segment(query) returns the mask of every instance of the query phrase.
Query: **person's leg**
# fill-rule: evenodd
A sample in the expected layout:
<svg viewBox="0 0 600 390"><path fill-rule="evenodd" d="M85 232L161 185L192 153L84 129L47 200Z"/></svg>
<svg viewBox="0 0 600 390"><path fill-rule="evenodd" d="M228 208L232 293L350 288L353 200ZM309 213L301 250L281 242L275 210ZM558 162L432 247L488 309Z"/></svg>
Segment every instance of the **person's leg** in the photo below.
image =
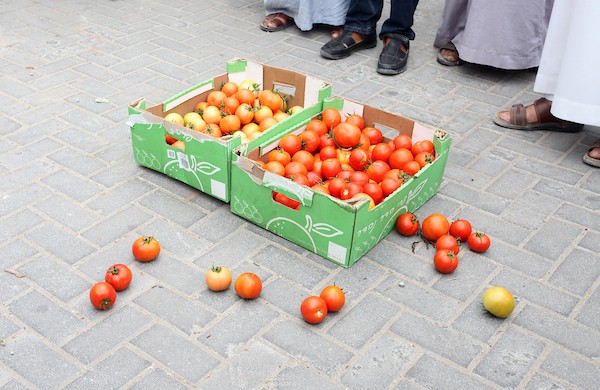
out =
<svg viewBox="0 0 600 390"><path fill-rule="evenodd" d="M384 48L379 58L377 70L380 74L391 75L402 73L406 68L409 50L409 40L414 39L415 34L412 29L414 13L418 4L418 0L392 0L391 5L390 18L385 21L379 36L384 41Z"/></svg>
<svg viewBox="0 0 600 390"><path fill-rule="evenodd" d="M343 31L323 46L320 52L321 56L328 59L339 59L349 57L354 51L376 47L377 42L376 24L381 16L383 6L383 0L351 0L348 11Z"/></svg>

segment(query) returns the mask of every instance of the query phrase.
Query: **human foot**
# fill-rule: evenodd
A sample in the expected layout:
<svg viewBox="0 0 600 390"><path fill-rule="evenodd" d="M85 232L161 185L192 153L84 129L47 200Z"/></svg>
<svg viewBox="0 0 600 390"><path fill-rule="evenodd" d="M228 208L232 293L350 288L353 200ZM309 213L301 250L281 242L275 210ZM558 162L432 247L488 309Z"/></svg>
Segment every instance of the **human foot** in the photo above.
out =
<svg viewBox="0 0 600 390"><path fill-rule="evenodd" d="M447 66L456 66L462 64L457 50L453 43L451 42L440 48L437 57L437 61L441 64Z"/></svg>
<svg viewBox="0 0 600 390"><path fill-rule="evenodd" d="M282 13L275 13L266 16L261 23L260 27L263 31L272 32L279 31L289 27L295 23L292 18Z"/></svg>
<svg viewBox="0 0 600 390"><path fill-rule="evenodd" d="M519 130L547 130L571 132L575 132L580 130L583 125L557 118L550 113L552 102L545 98L541 98L525 108L522 104L513 105L509 111L501 111L494 117L494 121L497 125L508 128Z"/></svg>
<svg viewBox="0 0 600 390"><path fill-rule="evenodd" d="M404 72L406 69L409 51L409 38L401 34L393 33L388 33L383 36L384 47L379 58L377 68L377 72L384 75L395 75Z"/></svg>
<svg viewBox="0 0 600 390"><path fill-rule="evenodd" d="M600 139L598 139L588 150L584 155L583 157L583 161L587 164L596 167L600 168Z"/></svg>

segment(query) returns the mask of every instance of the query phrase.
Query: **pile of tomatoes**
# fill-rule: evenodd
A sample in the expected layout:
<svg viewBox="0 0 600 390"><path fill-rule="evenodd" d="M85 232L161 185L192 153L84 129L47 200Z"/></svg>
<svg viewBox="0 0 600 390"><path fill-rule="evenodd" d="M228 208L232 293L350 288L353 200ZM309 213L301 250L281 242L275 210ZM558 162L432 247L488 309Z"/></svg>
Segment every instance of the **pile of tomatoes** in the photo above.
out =
<svg viewBox="0 0 600 390"><path fill-rule="evenodd" d="M194 110L183 114L172 112L165 115L165 119L179 124L193 130L218 138L227 135L239 135L243 142L249 142L269 128L302 108L298 106L293 107L288 110L287 103L287 97L275 90L260 90L259 85L251 80L245 80L238 84L232 81L226 82L218 89L209 92L205 101L197 103ZM170 145L184 149L185 145L180 141L167 134L166 141Z"/></svg>
<svg viewBox="0 0 600 390"><path fill-rule="evenodd" d="M105 273L105 281L94 284L90 290L89 294L92 305L99 310L107 310L111 308L116 301L118 292L125 290L131 283L133 274L129 267L123 264L114 264L109 267ZM132 248L132 253L135 259L141 262L148 262L156 259L160 252L160 244L154 237L148 236L142 236L134 241Z"/></svg>
<svg viewBox="0 0 600 390"><path fill-rule="evenodd" d="M470 249L475 252L484 252L490 247L490 239L485 233L477 232L473 232L471 224L468 220L460 219L450 223L444 215L436 213L431 214L425 218L421 225L415 213L405 213L400 215L396 221L396 227L399 233L405 236L411 236L417 234L420 227L422 237L426 240L435 244L436 252L434 256L434 266L439 273L451 273L457 268L459 259L458 254L460 250L461 243L466 242Z"/></svg>
<svg viewBox="0 0 600 390"><path fill-rule="evenodd" d="M237 277L235 284L235 291L241 298L250 300L257 298L262 290L262 282L256 274L249 272L244 272ZM206 274L205 280L208 288L212 291L218 292L227 290L231 284L232 280L232 273L226 266L213 266Z"/></svg>
<svg viewBox="0 0 600 390"><path fill-rule="evenodd" d="M328 313L340 311L345 303L345 294L341 288L335 285L331 285L324 288L321 292L319 296L310 296L304 299L301 304L300 311L302 316L305 321L311 324L317 324L323 321L326 317Z"/></svg>
<svg viewBox="0 0 600 390"><path fill-rule="evenodd" d="M299 184L308 186L315 190L343 200L369 199L371 209L381 202L426 165L435 160L435 152L433 143L427 139L413 143L409 135L401 134L390 140L384 139L382 132L377 128L365 125L365 119L360 115L354 113L344 118L336 108L325 108L319 117L309 121L304 131L297 135L292 133L282 137L277 147L269 152L265 161L259 161L266 170L285 177ZM300 206L298 202L283 195L274 193L274 200L296 209Z"/></svg>

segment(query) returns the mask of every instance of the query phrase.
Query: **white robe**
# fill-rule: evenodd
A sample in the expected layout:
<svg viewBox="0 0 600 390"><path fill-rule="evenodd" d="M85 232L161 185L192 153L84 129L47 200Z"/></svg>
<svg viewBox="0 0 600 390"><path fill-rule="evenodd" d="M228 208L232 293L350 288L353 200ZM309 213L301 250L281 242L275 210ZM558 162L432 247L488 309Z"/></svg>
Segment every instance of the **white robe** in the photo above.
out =
<svg viewBox="0 0 600 390"><path fill-rule="evenodd" d="M266 15L277 13L283 13L293 18L296 25L301 31L308 31L312 29L314 24L322 24L334 26L343 26L345 21L347 11L349 6L350 0L264 0L264 4Z"/></svg>
<svg viewBox="0 0 600 390"><path fill-rule="evenodd" d="M553 101L551 111L556 117L578 123L596 126L600 126L600 50L596 41L600 36L600 0L556 0L552 14L547 36L534 86L534 91L545 94L554 95L548 97Z"/></svg>
<svg viewBox="0 0 600 390"><path fill-rule="evenodd" d="M498 1L482 0L446 0L444 10L434 43L434 47L442 47L451 41L455 45L462 60L472 63L510 70L528 69L538 67L554 0L502 0Z"/></svg>

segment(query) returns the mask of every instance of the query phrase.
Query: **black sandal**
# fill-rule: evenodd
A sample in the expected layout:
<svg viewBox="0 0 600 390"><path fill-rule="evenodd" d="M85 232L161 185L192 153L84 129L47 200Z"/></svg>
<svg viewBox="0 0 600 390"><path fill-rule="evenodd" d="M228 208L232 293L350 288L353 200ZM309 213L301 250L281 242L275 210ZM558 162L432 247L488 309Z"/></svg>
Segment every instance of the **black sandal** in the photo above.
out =
<svg viewBox="0 0 600 390"><path fill-rule="evenodd" d="M334 60L345 58L351 55L355 51L363 49L375 48L377 44L377 35L375 31L367 35L363 35L363 41L357 42L352 38L352 32L350 31L344 30L338 37L331 40L322 47L320 53L322 57Z"/></svg>

